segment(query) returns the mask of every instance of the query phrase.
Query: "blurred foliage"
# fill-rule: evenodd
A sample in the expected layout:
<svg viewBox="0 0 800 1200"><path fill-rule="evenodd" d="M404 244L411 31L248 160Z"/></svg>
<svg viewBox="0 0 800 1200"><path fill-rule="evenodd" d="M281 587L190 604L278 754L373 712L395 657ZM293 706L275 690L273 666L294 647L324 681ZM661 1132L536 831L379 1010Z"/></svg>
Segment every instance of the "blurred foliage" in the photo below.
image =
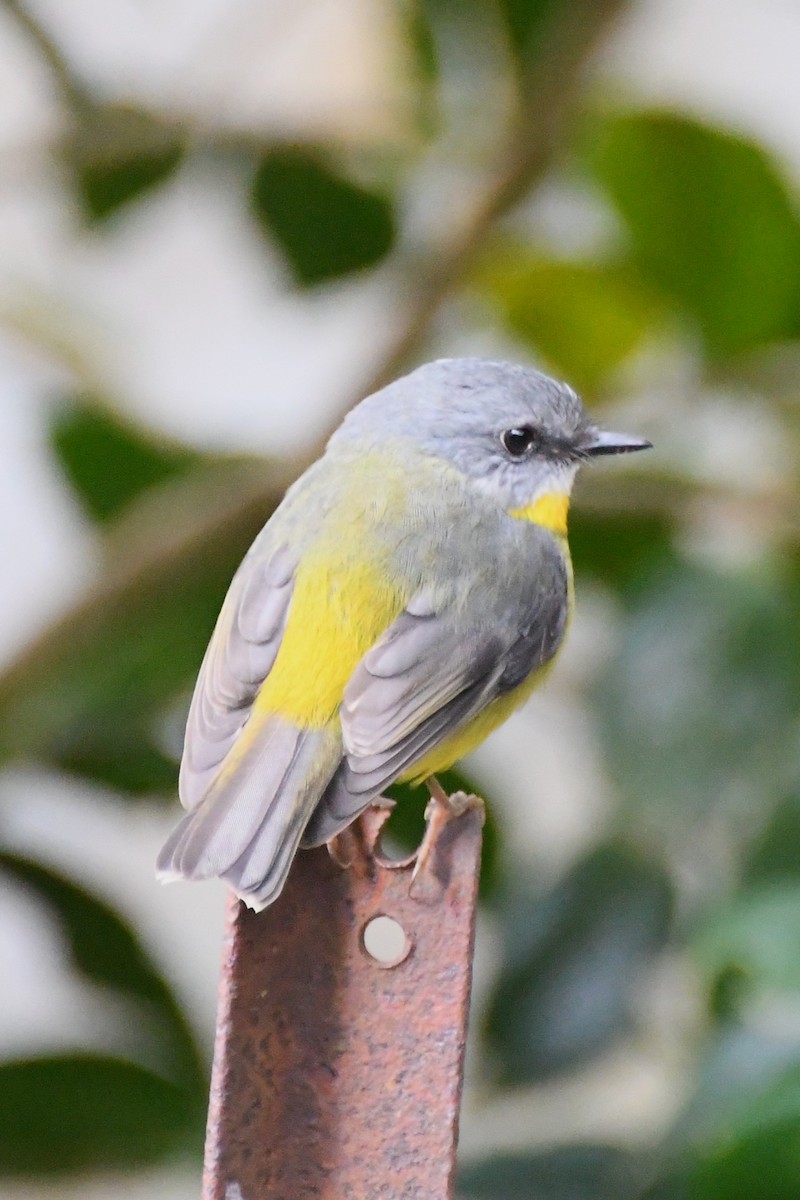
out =
<svg viewBox="0 0 800 1200"><path fill-rule="evenodd" d="M636 113L611 118L591 129L589 159L596 178L607 191L624 222L629 239L628 250L642 276L669 296L677 309L696 321L710 355L717 358L754 348L764 342L796 336L800 328L800 223L796 202L765 152L748 142L669 113Z"/></svg>
<svg viewBox="0 0 800 1200"><path fill-rule="evenodd" d="M327 164L322 155L293 147L271 149L259 162L252 187L252 207L266 233L283 251L298 284L308 287L375 265L391 250L394 238L394 222L389 198L358 185Z"/></svg>
<svg viewBox="0 0 800 1200"><path fill-rule="evenodd" d="M78 397L58 411L50 430L52 446L58 461L90 517L104 522L115 516L147 488L179 476L199 461L199 456L182 446L168 446L124 423L119 417L85 397Z"/></svg>
<svg viewBox="0 0 800 1200"><path fill-rule="evenodd" d="M783 799L795 780L797 760L797 713L800 700L800 675L797 671L800 625L800 593L795 568L773 572L763 563L755 570L726 573L685 563L670 554L629 603L622 650L598 688L598 716L609 752L609 764L633 822L660 829L659 837L666 847L680 846L723 805L731 818L726 831L730 838L753 836L747 816L756 795L762 814Z"/></svg>
<svg viewBox="0 0 800 1200"><path fill-rule="evenodd" d="M555 374L569 375L574 385L589 394L597 393L606 385L616 369L635 351L653 325L655 304L631 273L614 265L580 262L553 261L531 253L528 247L510 247L505 253L494 250L477 284L493 300L506 327L537 353ZM591 336L581 337L576 347L575 329L591 331Z"/></svg>
<svg viewBox="0 0 800 1200"><path fill-rule="evenodd" d="M547 52L547 40L554 26L565 14L570 0L498 0L498 6L504 22L511 47L524 75L528 64L541 58Z"/></svg>
<svg viewBox="0 0 800 1200"><path fill-rule="evenodd" d="M199 1149L204 1125L204 1063L181 1006L129 924L106 903L52 869L4 851L0 855L0 874L14 880L53 914L74 971L109 1001L115 998L125 1003L122 1011L110 1003L108 1015L116 1018L120 1048L127 1057L82 1053L49 1055L0 1063L0 1172L19 1174L56 1174L96 1167L128 1167L187 1152L193 1143Z"/></svg>
<svg viewBox="0 0 800 1200"><path fill-rule="evenodd" d="M169 779L154 738L159 715L189 684L206 645L229 582L243 554L278 500L264 464L208 461L178 483L163 488L156 508L141 514L128 542L129 554L108 568L104 588L72 612L0 681L0 758L21 757L52 762L76 771L83 763L104 782L133 782L135 791L160 789ZM98 440L94 426L83 428L80 496L87 504L108 439ZM126 485L108 485L117 493L134 493L142 478L142 459L138 452L131 456L132 470ZM170 512L171 554L161 544L165 510ZM73 437L65 470L70 474L77 449ZM121 427L115 435L118 446L130 435ZM130 552L142 542L145 550L139 557Z"/></svg>
<svg viewBox="0 0 800 1200"><path fill-rule="evenodd" d="M548 1076L590 1059L607 1047L629 1023L632 990L643 972L667 942L672 901L670 883L663 870L622 845L610 844L597 848L575 865L549 894L506 899L506 944L499 978L486 1013L486 1037L503 1084L519 1084Z"/></svg>
<svg viewBox="0 0 800 1200"><path fill-rule="evenodd" d="M0 872L16 880L51 911L56 920L74 969L82 978L135 1006L140 1035L150 1026L149 1035L157 1041L157 1061L191 1092L203 1078L204 1067L182 1009L162 975L151 961L134 931L104 902L50 868L8 852L0 852Z"/></svg>
<svg viewBox="0 0 800 1200"><path fill-rule="evenodd" d="M776 1196L782 1198L796 1194L800 1181L797 1132L800 1121L800 1041L795 1037L755 1034L738 1023L725 1023L720 1028L699 1068L697 1089L673 1134L671 1154L680 1165L667 1172L663 1191L656 1191L655 1196L710 1200L743 1200L748 1196Z"/></svg>
<svg viewBox="0 0 800 1200"><path fill-rule="evenodd" d="M0 1064L0 1171L19 1176L61 1175L101 1167L108 1169L138 1167L189 1151L201 1152L203 1123L198 1118L196 1099L172 1083L130 1062L83 1053L55 1055Z"/></svg>
<svg viewBox="0 0 800 1200"><path fill-rule="evenodd" d="M780 803L774 811L768 824L750 846L745 863L745 879L750 882L796 877L800 877L800 796L792 794Z"/></svg>
<svg viewBox="0 0 800 1200"><path fill-rule="evenodd" d="M613 1147L597 1145L574 1145L528 1155L500 1155L479 1165L463 1169L458 1177L459 1194L479 1200L580 1200L585 1197L594 1200L612 1200L637 1194L640 1173L631 1155Z"/></svg>
<svg viewBox="0 0 800 1200"><path fill-rule="evenodd" d="M614 589L621 604L632 607L654 571L666 561L674 562L671 547L672 524L664 514L635 511L599 515L577 508L571 518L570 541L572 556L577 570L598 582Z"/></svg>
<svg viewBox="0 0 800 1200"><path fill-rule="evenodd" d="M424 0L396 6L406 41L410 127L358 148L339 139L278 140L258 128L236 137L198 119L93 94L21 0L2 0L50 71L64 112L63 130L49 150L83 238L105 248L110 230L199 160L235 182L241 209L287 266L286 294L312 305L317 288L367 279L377 267L402 297L375 379L384 379L438 348L443 305L484 345L487 333L580 386L589 401L620 399L625 421L641 393L658 456L583 479L571 533L579 595L592 589L619 620L619 636L592 677L574 686L596 732L614 805L556 877L520 862L500 804L489 804L480 890L500 945L483 1012L475 1014L477 1092L489 1104L590 1078L620 1046L660 1055L647 989L691 991L690 1016L674 1002L666 1041L679 1048L684 1101L642 1150L575 1137L571 1125L548 1147L532 1116L529 1143L463 1166L458 1195L490 1200L775 1200L800 1195L800 587L796 365L800 351L800 218L790 175L762 145L682 113L644 110L600 94L590 68L625 0ZM49 446L98 540L99 578L87 596L22 652L0 678L0 760L26 760L112 790L109 804L173 796L176 770L163 726L183 709L230 576L302 463L216 456L168 440L122 416L125 402L79 377L54 407ZM0 1062L0 1173L29 1176L138 1167L199 1151L206 1098L206 1063L182 1004L129 917L52 867L3 850L0 871L56 928L66 969L103 1001L117 1040L105 1054L79 1047ZM553 183L588 203L601 234L551 237L537 216L539 195ZM420 840L426 789L398 788L386 839L404 852ZM726 436L742 391L752 407L747 436L761 470ZM461 772L450 772L445 787L475 790ZM778 447L764 470L763 433ZM739 552L725 552L731 527Z"/></svg>
<svg viewBox="0 0 800 1200"><path fill-rule="evenodd" d="M151 189L167 181L176 171L184 157L187 138L185 133L172 124L147 111L124 103L103 105L90 101L77 105L72 126L62 145L62 157L73 178L78 199L90 224L108 219L126 204L140 199Z"/></svg>

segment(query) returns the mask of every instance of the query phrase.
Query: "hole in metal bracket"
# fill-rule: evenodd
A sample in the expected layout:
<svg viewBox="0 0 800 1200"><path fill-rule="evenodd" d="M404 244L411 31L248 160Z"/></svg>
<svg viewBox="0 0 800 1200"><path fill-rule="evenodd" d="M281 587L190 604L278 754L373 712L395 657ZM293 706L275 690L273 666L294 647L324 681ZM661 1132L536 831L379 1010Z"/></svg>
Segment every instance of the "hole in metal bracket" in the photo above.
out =
<svg viewBox="0 0 800 1200"><path fill-rule="evenodd" d="M406 959L412 948L412 944L401 924L393 918L384 914L380 914L370 919L365 926L362 933L362 944L367 955L380 967L389 968L397 966Z"/></svg>

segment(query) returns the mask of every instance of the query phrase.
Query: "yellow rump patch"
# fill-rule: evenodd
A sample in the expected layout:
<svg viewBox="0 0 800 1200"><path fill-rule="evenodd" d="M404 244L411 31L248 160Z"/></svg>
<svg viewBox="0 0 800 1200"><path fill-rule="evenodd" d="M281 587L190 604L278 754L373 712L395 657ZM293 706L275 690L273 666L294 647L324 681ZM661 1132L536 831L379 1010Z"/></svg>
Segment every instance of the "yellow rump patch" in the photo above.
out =
<svg viewBox="0 0 800 1200"><path fill-rule="evenodd" d="M254 702L251 719L275 713L303 728L321 728L337 714L345 686L357 664L400 613L410 597L392 583L387 571L375 562L357 562L341 553L330 556L309 555L299 570L286 627L276 661Z"/></svg>
<svg viewBox="0 0 800 1200"><path fill-rule="evenodd" d="M567 518L569 506L569 496L565 493L550 492L541 496L533 503L521 508L509 510L509 515L518 519L526 520L540 525L559 536L566 536L567 530Z"/></svg>

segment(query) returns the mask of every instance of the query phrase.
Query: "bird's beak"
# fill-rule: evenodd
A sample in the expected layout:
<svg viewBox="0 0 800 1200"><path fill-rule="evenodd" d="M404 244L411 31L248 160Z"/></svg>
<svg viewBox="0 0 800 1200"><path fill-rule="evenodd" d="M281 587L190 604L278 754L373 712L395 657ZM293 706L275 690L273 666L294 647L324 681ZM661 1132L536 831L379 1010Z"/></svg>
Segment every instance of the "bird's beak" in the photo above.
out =
<svg viewBox="0 0 800 1200"><path fill-rule="evenodd" d="M652 443L645 439L625 434L602 430L592 426L580 441L580 448L582 452L592 457L596 456L626 453L652 448Z"/></svg>

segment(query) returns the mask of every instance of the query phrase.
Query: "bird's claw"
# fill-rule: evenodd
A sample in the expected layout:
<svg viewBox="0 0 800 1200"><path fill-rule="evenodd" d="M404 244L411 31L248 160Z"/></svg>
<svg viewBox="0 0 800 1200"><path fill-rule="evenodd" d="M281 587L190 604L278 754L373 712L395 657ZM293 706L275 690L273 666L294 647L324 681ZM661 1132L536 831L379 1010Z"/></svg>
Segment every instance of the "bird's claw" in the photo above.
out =
<svg viewBox="0 0 800 1200"><path fill-rule="evenodd" d="M353 869L360 875L370 877L374 875L375 860L379 859L378 846L381 832L395 805L393 800L381 796L372 801L369 807L351 824L341 831L326 843L329 855L342 869Z"/></svg>
<svg viewBox="0 0 800 1200"><path fill-rule="evenodd" d="M469 812L478 812L481 826L485 818L485 808L483 800L478 796L459 791L448 796L435 776L426 781L431 797L425 810L426 831L416 856L409 893L424 902L434 903L447 886L446 869L447 854L441 853L456 834L456 823Z"/></svg>

